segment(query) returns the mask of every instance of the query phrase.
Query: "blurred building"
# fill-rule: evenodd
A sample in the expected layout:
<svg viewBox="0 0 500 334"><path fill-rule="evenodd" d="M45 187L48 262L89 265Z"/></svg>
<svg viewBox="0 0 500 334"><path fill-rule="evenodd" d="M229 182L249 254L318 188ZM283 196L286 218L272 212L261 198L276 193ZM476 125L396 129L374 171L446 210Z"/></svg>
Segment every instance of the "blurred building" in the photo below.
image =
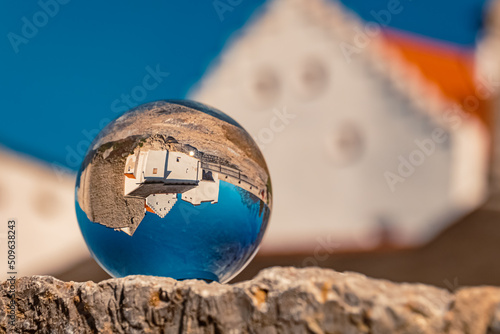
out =
<svg viewBox="0 0 500 334"><path fill-rule="evenodd" d="M263 246L263 251L288 253L292 243L295 251L311 251L316 247L318 236L331 235L341 250L376 248L388 229L395 247L422 244L455 219L479 205L486 195L489 154L488 100L476 93L474 53L385 28L382 23L362 21L337 2L324 0L276 0L269 3L265 12L249 22L242 33L232 39L206 76L192 93L193 99L215 106L227 112L246 127L263 149L270 168L276 198L271 225ZM403 8L381 9L377 15L397 15Z"/></svg>
<svg viewBox="0 0 500 334"><path fill-rule="evenodd" d="M75 175L67 171L18 154L7 150L1 149L0 154L0 218L3 222L0 233L0 250L3 261L2 268L7 268L7 227L6 223L8 219L15 219L17 227L16 234L16 269L19 275L48 274L61 272L89 258L89 254L81 236L76 218L74 189L75 185ZM0 279L6 279L7 270L1 270Z"/></svg>
<svg viewBox="0 0 500 334"><path fill-rule="evenodd" d="M379 250L419 246L429 241L452 223L480 205L487 196L492 130L492 102L498 87L500 40L498 1L493 2L488 12L489 27L478 48L467 49L390 28L384 21L400 12L399 8L378 8L372 21L363 20L336 0L271 0L238 31L230 38L203 78L191 89L190 98L212 105L233 117L251 133L263 151L269 166L273 184L274 199L271 223L259 254L250 270L267 265L277 264L334 266L361 271L374 263L389 274L398 271L394 267L412 257L387 257L377 262ZM2 149L0 153L0 219L16 218L19 222L19 275L42 274L57 274L66 279L100 279L107 276L91 260L79 231L74 210L75 174L55 165L51 165ZM169 208L171 197L145 204L152 211ZM347 265L351 255L340 258L330 254L350 254L374 250L369 257L353 259L354 266ZM137 163L131 160L125 175L131 177L137 170ZM331 256L324 262L319 261L318 246ZM202 200L188 191L184 195L196 204ZM1 254L6 254L6 242L1 242ZM395 275L396 279L409 280L408 276ZM460 235L474 233L464 228ZM5 231L0 231L0 237L6 239Z"/></svg>

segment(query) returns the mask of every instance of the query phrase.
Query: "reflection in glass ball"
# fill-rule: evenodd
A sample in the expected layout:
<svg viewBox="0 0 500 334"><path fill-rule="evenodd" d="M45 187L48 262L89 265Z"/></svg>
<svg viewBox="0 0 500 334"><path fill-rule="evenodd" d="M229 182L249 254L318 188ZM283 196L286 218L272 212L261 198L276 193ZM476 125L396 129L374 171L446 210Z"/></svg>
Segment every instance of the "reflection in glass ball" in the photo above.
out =
<svg viewBox="0 0 500 334"><path fill-rule="evenodd" d="M118 277L134 274L165 276L181 279L201 279L226 282L242 270L256 252L266 229L272 205L271 184L266 164L260 150L246 131L230 117L215 109L192 101L168 100L145 104L131 110L109 124L93 141L79 171L76 186L76 208L78 220L83 236L94 258L111 276Z"/></svg>

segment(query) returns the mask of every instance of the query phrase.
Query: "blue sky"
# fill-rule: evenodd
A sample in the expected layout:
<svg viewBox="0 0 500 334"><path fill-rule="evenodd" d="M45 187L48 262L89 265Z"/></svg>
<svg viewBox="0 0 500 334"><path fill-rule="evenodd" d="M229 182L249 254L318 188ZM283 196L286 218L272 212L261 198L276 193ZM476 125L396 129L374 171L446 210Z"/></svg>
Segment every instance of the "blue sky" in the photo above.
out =
<svg viewBox="0 0 500 334"><path fill-rule="evenodd" d="M262 7L263 0L179 1L104 1L58 0L66 3L44 8L41 3L53 4L56 0L22 2L9 0L0 3L0 98L3 102L0 126L0 144L47 161L57 163L75 170L90 137L109 120L115 118L128 105L168 98L183 98L191 86L201 78L209 65L220 53L227 39L247 22L248 18ZM467 48L473 47L481 22L484 0L433 1L429 0L401 0L404 11L392 17L389 26ZM387 9L387 1L343 0L342 2L366 19L372 19L371 11ZM225 13L217 13L216 4L221 8L226 3ZM28 28L35 23L39 25L34 31ZM52 10L53 17L43 13ZM157 72L157 81L150 72ZM124 96L129 99L123 104Z"/></svg>
<svg viewBox="0 0 500 334"><path fill-rule="evenodd" d="M402 31L448 43L461 47L473 47L476 41L477 34L483 23L484 12L487 8L488 0L381 0L341 0L341 2L366 20L377 22L377 17L382 18L382 22L388 22L389 27ZM392 8L392 14L388 17L387 12ZM380 13L385 11L385 15Z"/></svg>

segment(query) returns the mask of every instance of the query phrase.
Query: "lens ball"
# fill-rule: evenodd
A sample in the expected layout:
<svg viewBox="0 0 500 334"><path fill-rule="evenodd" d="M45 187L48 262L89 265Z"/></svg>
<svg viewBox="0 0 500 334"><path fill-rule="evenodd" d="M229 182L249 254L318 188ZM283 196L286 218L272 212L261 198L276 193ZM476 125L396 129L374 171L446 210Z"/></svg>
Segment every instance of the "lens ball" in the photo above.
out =
<svg viewBox="0 0 500 334"><path fill-rule="evenodd" d="M250 135L234 120L219 110L197 102L185 100L164 100L145 104L130 110L106 126L92 142L79 171L76 184L76 212L81 232L93 257L111 276L144 275L165 276L177 279L200 279L211 281L227 282L241 271L256 253L269 221L272 204L272 188L268 170L262 154Z"/></svg>

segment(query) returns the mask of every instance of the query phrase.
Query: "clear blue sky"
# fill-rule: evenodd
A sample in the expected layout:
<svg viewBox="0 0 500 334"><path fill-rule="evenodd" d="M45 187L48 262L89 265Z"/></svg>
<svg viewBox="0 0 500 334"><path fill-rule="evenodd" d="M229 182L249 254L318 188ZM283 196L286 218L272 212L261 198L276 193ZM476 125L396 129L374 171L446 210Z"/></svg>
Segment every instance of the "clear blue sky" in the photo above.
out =
<svg viewBox="0 0 500 334"><path fill-rule="evenodd" d="M121 94L130 95L133 91L138 99L131 98L129 103L139 103L168 98L183 98L191 86L201 78L209 65L220 53L228 37L244 25L250 16L262 7L263 0L243 0L219 16L212 1L118 1L72 0L56 8L48 6L56 14L51 17L40 13L43 9L37 1L19 1L7 0L0 3L0 97L2 104L0 127L0 144L50 162L55 162L76 170L78 158L88 143L85 131L93 135L104 121L117 117L125 107ZM403 11L391 19L389 26L464 47L472 47L479 29L485 0L402 0ZM343 0L345 4L366 19L372 19L370 12L387 8L387 1ZM161 73L168 72L168 76L161 75L156 82L152 76L144 85L143 79L158 67ZM30 24L36 22L40 27L35 31L29 29Z"/></svg>

